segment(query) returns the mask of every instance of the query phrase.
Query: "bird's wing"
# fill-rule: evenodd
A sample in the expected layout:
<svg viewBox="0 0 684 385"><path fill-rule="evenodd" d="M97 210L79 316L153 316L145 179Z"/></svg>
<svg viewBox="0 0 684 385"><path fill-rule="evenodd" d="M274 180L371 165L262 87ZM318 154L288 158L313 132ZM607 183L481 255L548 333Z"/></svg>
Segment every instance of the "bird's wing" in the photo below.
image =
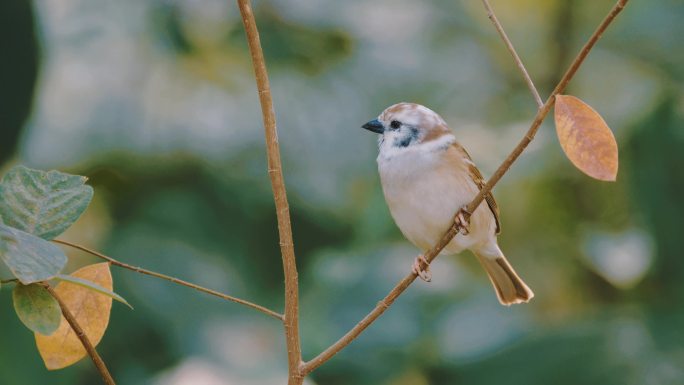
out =
<svg viewBox="0 0 684 385"><path fill-rule="evenodd" d="M476 167L467 151L459 144L455 142L453 145L458 151L462 153L464 157L468 160L468 169L470 176L474 182L480 190L487 184L478 168ZM501 231L501 227L499 217L499 209L497 204L491 192L488 192L484 198L488 205L495 219L496 223L496 234L499 234Z"/></svg>

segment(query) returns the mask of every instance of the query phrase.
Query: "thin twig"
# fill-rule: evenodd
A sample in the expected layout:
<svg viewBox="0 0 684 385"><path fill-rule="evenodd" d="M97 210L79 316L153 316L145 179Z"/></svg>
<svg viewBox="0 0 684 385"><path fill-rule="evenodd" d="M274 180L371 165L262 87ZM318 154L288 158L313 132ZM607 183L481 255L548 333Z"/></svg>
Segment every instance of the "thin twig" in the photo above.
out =
<svg viewBox="0 0 684 385"><path fill-rule="evenodd" d="M515 49L512 43L505 32L501 24L495 14L488 0L482 0L488 14L488 18L491 20L499 34L504 41L507 48L513 57L518 68L521 72L539 108L543 107L543 102L533 82Z"/></svg>
<svg viewBox="0 0 684 385"><path fill-rule="evenodd" d="M246 34L254 70L262 113L265 134L268 170L275 202L281 253L285 280L285 302L284 323L288 357L289 385L300 385L304 381L300 369L302 365L301 346L299 331L299 317L298 276L293 241L289 208L282 169L275 115L267 70L258 32L250 0L237 0Z"/></svg>
<svg viewBox="0 0 684 385"><path fill-rule="evenodd" d="M66 305L49 284L43 283L42 285L48 292L58 303L64 317L74 332L81 342L90 358L91 358L104 381L108 385L115 385L115 382L108 370L104 362L101 358L83 330L78 323L75 317L71 312Z"/></svg>
<svg viewBox="0 0 684 385"><path fill-rule="evenodd" d="M75 248L107 261L111 264L119 267L134 271L138 273L162 279L184 286L233 302L247 306L279 320L283 321L283 316L280 314L264 307L239 298L231 296L173 277L124 263L98 252L78 244L54 238L53 242Z"/></svg>
<svg viewBox="0 0 684 385"><path fill-rule="evenodd" d="M9 283L18 282L18 279L14 278L10 278L12 279L8 279L0 280L0 284L4 284Z"/></svg>
<svg viewBox="0 0 684 385"><path fill-rule="evenodd" d="M507 171L534 137L541 123L550 110L554 103L556 95L563 91L592 48L608 26L624 7L628 0L619 0L604 19L577 56L544 105L538 111L528 131L521 141L498 169L486 185L465 209L471 214L480 204L485 196ZM341 338L314 358L303 365L303 374L307 374L319 367L348 345L392 305L398 296L404 292L417 277L415 273L411 273L400 281L383 300L379 302L373 310ZM456 225L452 225L436 245L423 255L430 263L459 231Z"/></svg>

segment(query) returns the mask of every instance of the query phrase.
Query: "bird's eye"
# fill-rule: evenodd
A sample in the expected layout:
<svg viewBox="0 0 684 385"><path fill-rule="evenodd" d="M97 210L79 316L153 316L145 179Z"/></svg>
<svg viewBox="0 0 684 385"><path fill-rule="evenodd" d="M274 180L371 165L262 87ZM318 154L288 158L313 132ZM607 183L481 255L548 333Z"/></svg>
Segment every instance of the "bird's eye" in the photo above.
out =
<svg viewBox="0 0 684 385"><path fill-rule="evenodd" d="M391 128L396 129L398 129L402 124L402 123L396 120L392 120L390 124Z"/></svg>

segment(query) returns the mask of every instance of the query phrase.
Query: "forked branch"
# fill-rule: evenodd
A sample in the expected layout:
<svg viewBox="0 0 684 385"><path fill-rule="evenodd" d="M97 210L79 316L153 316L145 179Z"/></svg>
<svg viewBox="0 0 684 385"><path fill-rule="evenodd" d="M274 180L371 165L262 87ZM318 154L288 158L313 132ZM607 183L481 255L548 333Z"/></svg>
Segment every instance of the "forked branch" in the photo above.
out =
<svg viewBox="0 0 684 385"><path fill-rule="evenodd" d="M628 0L618 0L613 7L594 32L577 55L545 103L538 111L531 125L526 134L519 143L504 161L492 176L484 187L467 207L467 210L472 213L477 208L484 198L507 171L533 139L539 127L548 113L555 103L555 96L563 92L591 50L610 24L625 6Z"/></svg>
<svg viewBox="0 0 684 385"><path fill-rule="evenodd" d="M573 62L547 100L539 109L531 125L526 134L489 180L485 186L466 208L467 212L472 213L511 166L533 139L540 125L554 104L556 95L564 91L567 85L605 30L624 7L628 0L619 0L604 19L575 58ZM323 364L348 345L392 305L397 298L406 290L417 277L413 272L401 280L390 292L385 298L380 301L372 311L340 339L314 358L304 364L303 373L308 374ZM430 263L460 230L457 226L453 224L442 237L438 244L423 255ZM521 60L517 59L518 66L522 66ZM522 72L527 75L527 70Z"/></svg>

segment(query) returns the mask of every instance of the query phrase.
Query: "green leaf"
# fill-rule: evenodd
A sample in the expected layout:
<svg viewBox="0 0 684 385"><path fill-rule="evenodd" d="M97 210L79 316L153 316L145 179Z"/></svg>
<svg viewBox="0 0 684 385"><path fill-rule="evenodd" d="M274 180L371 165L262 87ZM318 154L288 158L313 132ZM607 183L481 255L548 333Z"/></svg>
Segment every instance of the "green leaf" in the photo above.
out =
<svg viewBox="0 0 684 385"><path fill-rule="evenodd" d="M45 335L49 335L55 332L59 326L61 321L61 310L57 301L49 294L45 288L38 284L24 285L17 283L13 291L13 301L15 310L20 320L32 331Z"/></svg>
<svg viewBox="0 0 684 385"><path fill-rule="evenodd" d="M110 290L107 289L95 283L88 280L76 277L69 275L64 275L60 274L56 276L55 275L55 279L67 282L81 286L94 291L112 298L124 304L130 308L133 309L133 308L124 298Z"/></svg>
<svg viewBox="0 0 684 385"><path fill-rule="evenodd" d="M0 220L8 225L48 240L52 239L62 233L78 219L88 206L93 196L93 189L85 184L87 177L72 175L53 170L48 172L30 169L23 166L17 166L9 171L0 182Z"/></svg>
<svg viewBox="0 0 684 385"><path fill-rule="evenodd" d="M19 281L26 285L36 282L51 279L60 272L67 262L67 258L63 251L55 245L41 238L6 225L0 224L0 257Z"/></svg>

